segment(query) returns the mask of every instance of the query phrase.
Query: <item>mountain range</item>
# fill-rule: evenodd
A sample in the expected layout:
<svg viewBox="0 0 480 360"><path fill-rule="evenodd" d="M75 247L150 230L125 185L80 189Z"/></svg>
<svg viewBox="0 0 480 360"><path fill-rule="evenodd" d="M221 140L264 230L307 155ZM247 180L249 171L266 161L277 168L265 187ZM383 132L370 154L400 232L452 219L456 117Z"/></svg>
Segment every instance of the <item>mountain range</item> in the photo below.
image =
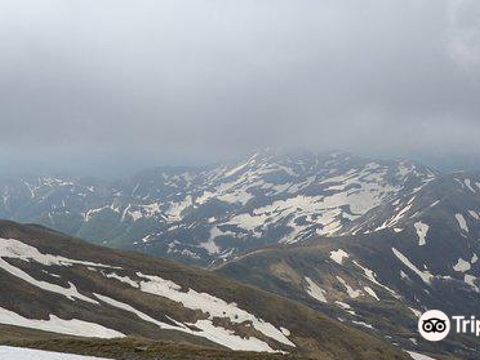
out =
<svg viewBox="0 0 480 360"><path fill-rule="evenodd" d="M265 150L235 163L201 168L158 168L146 170L126 179L110 182L97 179L66 176L5 176L0 179L0 217L45 225L94 243L124 250L131 250L209 269L208 274L216 273L292 300L315 312L326 314L341 323L405 349L468 359L479 359L477 338L453 336L440 343L427 343L418 336L416 325L419 315L427 309L440 309L451 315L459 314L480 316L480 261L480 175L472 172L443 173L413 161L369 159L339 151L322 154Z"/></svg>
<svg viewBox="0 0 480 360"><path fill-rule="evenodd" d="M216 262L228 260L245 251L275 243L294 243L320 236L355 234L363 231L371 213L379 209L387 202L398 201L398 206L403 206L415 194L441 175L433 170L411 161L376 161L341 152L316 155L303 151L283 153L277 150L265 150L236 163L202 168L158 168L146 170L121 181L107 182L90 178L42 176L6 176L0 179L0 217L22 222L38 223L93 242L121 249L134 250L204 267Z"/></svg>

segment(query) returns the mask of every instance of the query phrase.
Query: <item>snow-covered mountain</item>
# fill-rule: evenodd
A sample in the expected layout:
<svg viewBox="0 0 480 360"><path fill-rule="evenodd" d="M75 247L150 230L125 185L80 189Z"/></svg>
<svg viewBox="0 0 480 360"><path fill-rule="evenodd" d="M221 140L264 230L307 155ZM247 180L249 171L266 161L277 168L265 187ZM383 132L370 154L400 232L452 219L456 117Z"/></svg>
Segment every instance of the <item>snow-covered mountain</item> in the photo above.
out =
<svg viewBox="0 0 480 360"><path fill-rule="evenodd" d="M310 239L317 236L328 236L358 233L369 226L364 220L366 215L390 202L398 201L399 207L439 176L434 170L410 161L375 161L340 152L317 155L304 151L285 153L267 149L235 164L204 168L161 168L146 170L126 180L113 183L68 177L36 177L6 178L0 181L0 190L3 200L0 204L0 216L18 221L40 223L95 242L124 249L133 249L203 266L231 258L244 251L275 243L289 244Z"/></svg>
<svg viewBox="0 0 480 360"><path fill-rule="evenodd" d="M134 253L124 253L84 242L35 225L21 225L0 220L0 330L0 344L20 339L20 345L29 345L28 340L43 340L31 346L46 348L63 344L66 352L75 350L75 341L67 337L87 338L135 340L172 342L160 353L166 359L237 359L232 353L213 354L209 357L194 356L195 352L183 356L175 351L183 346L207 347L211 350L238 350L266 353L284 353L322 360L338 358L347 359L408 359L405 353L374 337L343 325L318 312L293 301L241 284L213 273ZM111 343L110 347L126 347L130 352L136 349L131 343ZM90 346L84 342L84 348L100 350L110 343L106 342ZM157 359L152 352L149 356L128 358ZM243 357L239 355L238 359L259 359L259 357ZM262 354L262 359L275 359ZM115 355L124 358L127 353Z"/></svg>

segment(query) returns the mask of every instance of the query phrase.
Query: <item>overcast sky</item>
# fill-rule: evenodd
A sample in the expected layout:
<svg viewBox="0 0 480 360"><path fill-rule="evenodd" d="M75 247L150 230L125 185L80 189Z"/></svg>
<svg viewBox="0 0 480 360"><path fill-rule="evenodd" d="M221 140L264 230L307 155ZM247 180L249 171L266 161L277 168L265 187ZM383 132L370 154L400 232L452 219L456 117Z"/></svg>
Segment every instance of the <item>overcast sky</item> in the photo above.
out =
<svg viewBox="0 0 480 360"><path fill-rule="evenodd" d="M0 0L0 165L14 167L96 167L107 158L113 164L149 164L209 162L239 156L255 148L269 146L304 147L319 151L335 148L368 154L399 156L411 153L480 153L480 0L262 0L81 0Z"/></svg>

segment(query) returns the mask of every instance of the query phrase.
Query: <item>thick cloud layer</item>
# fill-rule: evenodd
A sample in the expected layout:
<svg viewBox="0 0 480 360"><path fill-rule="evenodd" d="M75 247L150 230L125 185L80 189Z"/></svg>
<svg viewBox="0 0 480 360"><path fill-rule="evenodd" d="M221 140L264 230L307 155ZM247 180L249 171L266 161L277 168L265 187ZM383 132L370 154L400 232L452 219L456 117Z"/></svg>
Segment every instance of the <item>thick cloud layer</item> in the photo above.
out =
<svg viewBox="0 0 480 360"><path fill-rule="evenodd" d="M215 160L239 155L253 148L266 146L305 147L317 150L336 148L371 153L398 155L413 152L480 153L480 2L475 0L202 0L122 1L118 0L3 0L0 5L0 147L1 163L18 159L35 161L47 157L52 161L65 159L74 154L85 161L103 156L171 163L174 159Z"/></svg>

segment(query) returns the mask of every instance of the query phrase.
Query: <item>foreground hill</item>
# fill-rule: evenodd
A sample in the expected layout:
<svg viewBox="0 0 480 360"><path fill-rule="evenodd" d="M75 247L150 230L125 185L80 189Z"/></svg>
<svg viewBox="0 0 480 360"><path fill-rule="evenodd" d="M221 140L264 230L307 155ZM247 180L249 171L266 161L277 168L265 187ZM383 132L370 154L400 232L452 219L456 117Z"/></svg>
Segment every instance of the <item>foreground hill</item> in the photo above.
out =
<svg viewBox="0 0 480 360"><path fill-rule="evenodd" d="M312 359L293 355L274 354L214 349L206 347L193 346L185 343L180 344L171 342L151 341L140 339L108 339L110 340L58 338L39 341L22 341L10 342L6 345L0 345L0 358L8 360L117 360L236 360L310 360ZM86 359L82 357L87 355Z"/></svg>
<svg viewBox="0 0 480 360"><path fill-rule="evenodd" d="M60 336L93 337L104 339L132 337L183 344L221 350L239 350L270 353L281 352L318 359L407 359L408 355L382 341L331 319L319 312L290 300L243 285L209 272L190 268L167 261L130 253L125 253L89 244L36 225L21 225L6 221L0 221L0 289L0 326L9 326L16 330L7 332L17 334L17 339L4 339L4 341L32 340L43 341Z"/></svg>

